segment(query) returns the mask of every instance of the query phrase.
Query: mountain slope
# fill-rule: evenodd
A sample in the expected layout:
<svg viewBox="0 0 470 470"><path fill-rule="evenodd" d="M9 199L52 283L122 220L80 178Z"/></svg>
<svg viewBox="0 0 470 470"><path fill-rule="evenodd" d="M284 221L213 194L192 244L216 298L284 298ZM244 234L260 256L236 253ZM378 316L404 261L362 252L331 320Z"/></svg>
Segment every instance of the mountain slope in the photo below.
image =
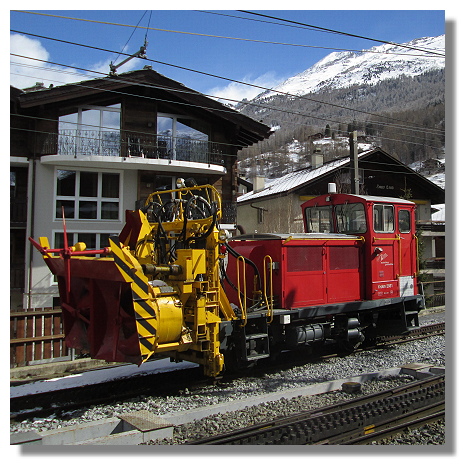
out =
<svg viewBox="0 0 470 470"><path fill-rule="evenodd" d="M432 70L444 69L445 65L445 58L435 55L427 54L402 47L388 44L374 47L361 53L349 52L335 52L330 54L305 71L292 77L274 88L278 91L299 96L326 90L345 88L358 84L375 85L381 81L406 76L413 77ZM444 52L445 42L445 35L432 38L423 38L414 40L404 45L422 49L433 50L437 52ZM265 91L251 101L263 100L279 94L273 91Z"/></svg>
<svg viewBox="0 0 470 470"><path fill-rule="evenodd" d="M276 131L269 139L239 152L240 168L247 174L265 174L274 177L308 163L308 156L320 148L326 161L348 154L349 148L339 145L339 138L348 136L350 130L357 130L366 142L380 147L406 164L431 158L440 158L445 155L445 67L444 58L435 56L415 57L424 53L404 49L397 46L385 45L360 53L333 53L302 73L290 78L275 88L283 93L265 92L239 108L241 112L274 128ZM421 48L425 47L443 51L445 36L414 40L407 45ZM297 159L293 161L289 157L288 147L295 140L304 149L302 154L307 160ZM327 148L314 139L316 135L326 133L328 129L332 137L332 145ZM258 167L257 160L263 160L264 168ZM384 55L376 51L389 51ZM391 55L398 51L403 55Z"/></svg>

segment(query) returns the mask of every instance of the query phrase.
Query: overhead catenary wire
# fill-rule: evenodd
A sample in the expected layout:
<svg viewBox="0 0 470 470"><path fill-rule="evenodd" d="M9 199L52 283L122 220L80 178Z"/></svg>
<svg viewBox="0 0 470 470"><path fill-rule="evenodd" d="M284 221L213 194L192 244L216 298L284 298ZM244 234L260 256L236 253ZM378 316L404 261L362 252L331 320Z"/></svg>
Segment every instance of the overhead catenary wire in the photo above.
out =
<svg viewBox="0 0 470 470"><path fill-rule="evenodd" d="M339 121L328 117L321 116L317 116L310 114L301 113L296 111L273 107L261 104L256 104L255 106L265 109L296 115L313 119L321 120L342 125L347 125L347 123L343 121ZM214 110L224 112L231 114L237 114L240 112L227 107L225 109L205 107L188 103L177 102L160 98L145 97L147 98L169 103L177 103L189 107L202 108L206 110ZM392 127L406 131L418 132L423 132L431 134L439 134L440 131L435 129L428 129L424 130L420 128L405 126L400 126L395 124L391 124ZM146 87L169 91L177 91L180 93L184 93L201 95L201 93L189 90L183 90L154 85L145 84ZM242 103L241 101L205 94L204 96L211 98L222 99L238 103ZM131 96L141 97L142 96L115 90L109 90L114 93ZM96 90L96 87L79 83L74 85ZM388 125L387 123L368 120L367 122L382 125ZM100 72L92 71L88 69L81 69L90 72L105 75L105 74ZM426 137L420 137L415 135L414 138L423 139ZM120 79L119 83L125 83L127 81ZM66 66L63 64L53 63L56 65ZM135 81L129 81L130 84L135 84ZM109 80L113 80L112 77L108 77ZM368 114L368 112L364 111L362 113ZM24 55L20 57L26 58Z"/></svg>
<svg viewBox="0 0 470 470"><path fill-rule="evenodd" d="M233 40L260 43L286 46L333 50L335 51L362 52L362 50L337 48L311 45L287 43L273 41L234 37L191 32L165 29L130 25L127 24L80 18L49 14L40 12L36 12L17 10L12 10L12 11L37 15L46 16L63 19L88 22L112 26L139 28L161 32L182 34L219 39ZM420 57L426 57L426 55L421 54L419 55L415 54L381 51L370 51L377 54L400 55L410 55ZM412 48L396 43L389 43L388 44L399 46L405 49L418 49L416 48ZM428 54L433 53L433 51L420 50Z"/></svg>
<svg viewBox="0 0 470 470"><path fill-rule="evenodd" d="M52 122L58 122L54 119L41 117L29 116L14 113L10 113L11 116L37 120L37 121ZM117 131L115 127L111 127L100 125L86 124L86 128L101 130ZM239 148L240 144L234 144L209 140L203 142L205 142L209 144L220 145L227 147L234 147ZM420 145L424 145L424 143L419 143L398 139L389 138L380 136L379 139ZM150 132L138 132L143 137L147 136L150 137L157 137L160 135L149 131ZM46 134L50 135L55 134L47 131L41 131L30 129L26 129L28 131L40 134ZM77 125L78 122L62 120L61 124L68 124ZM125 133L133 133L134 131L129 129L121 128L118 131ZM232 154L220 153L220 149L218 155L225 157L232 156ZM88 140L100 140L100 137L87 137ZM440 148L429 145L426 146L436 150L440 150ZM389 165L401 166L398 164L393 164L383 163L383 165L391 166ZM19 130L26 130L12 127L10 129ZM382 162L377 164L382 165ZM60 133L56 134L60 136Z"/></svg>
<svg viewBox="0 0 470 470"><path fill-rule="evenodd" d="M249 14L274 19L285 22L303 26L313 29L326 32L358 38L390 45L403 47L407 49L420 51L440 56L445 57L445 54L443 53L416 47L404 45L397 43L389 41L382 40L340 31L322 27L311 25L304 23L291 20L285 19L280 18L269 15L243 10L238 10L238 11Z"/></svg>
<svg viewBox="0 0 470 470"><path fill-rule="evenodd" d="M56 122L54 119L42 118L31 116L18 115L11 112L12 116L27 118L44 121ZM374 165L388 167L395 166L401 168L403 164L399 163L393 164L395 163L374 162ZM114 131L116 130L115 128L97 125L87 124L86 128L94 128L102 130L107 129ZM26 130L29 132L41 135L54 135L54 133L30 129ZM379 172L383 172L399 174L403 174L403 171L398 171L370 169L370 171ZM226 146L233 146L237 147L237 144L233 144L211 141L207 140L207 144L222 144ZM384 140L388 140L414 144L416 142L408 142L401 139L396 139L384 138ZM228 157L234 155L230 154L222 153L218 150L217 157ZM142 136L149 135L147 136L158 137L158 134L156 135L150 132L147 133L139 132ZM100 140L100 137L92 137L86 136L87 141ZM65 124L67 123L76 125L77 123L73 121L61 121ZM10 127L13 130L23 131L26 129ZM119 128L119 132L133 132L128 130ZM343 155L342 157L338 157L332 160L333 161L345 158ZM268 153L276 154L276 150ZM439 150L438 148L433 147L429 147Z"/></svg>
<svg viewBox="0 0 470 470"><path fill-rule="evenodd" d="M273 92L285 96L313 102L351 111L385 118L392 121L396 121L409 124L416 126L416 124L402 119L395 118L388 116L386 117L380 114L371 112L366 112L342 105L330 103L305 96L300 96L285 92L280 91L275 89L253 84L243 81L229 78L207 72L204 72L190 68L153 59L146 58L147 61L196 73L247 86L252 87L266 91ZM13 32L55 41L102 51L110 53L116 53L108 49L107 49L59 39L15 30L10 30ZM131 56L131 54L127 54L126 55Z"/></svg>
<svg viewBox="0 0 470 470"><path fill-rule="evenodd" d="M120 56L127 46L129 42L130 41L145 15L146 15L147 11L145 11L141 17L137 24L134 28L128 39L122 48L121 51L113 62L116 62ZM147 40L147 33L146 33L144 41L144 44Z"/></svg>
<svg viewBox="0 0 470 470"><path fill-rule="evenodd" d="M211 11L201 10L195 10L201 13L223 16L227 17L240 19L242 20L258 22L299 29L310 30L313 28L320 30L320 27L316 27L311 25L303 25L300 23L293 22L289 20L279 19L285 23L282 23L258 19L238 16L225 13ZM446 53L439 49L420 48L425 52L438 53L443 55ZM322 28L327 32L355 36L349 33L340 32L333 30L326 30L326 28ZM370 38L364 37L362 38L365 39L378 42L382 42L386 44L395 44L388 41L378 40ZM389 52L369 51L375 53L384 54ZM398 46L403 47L403 44L396 43ZM352 52L356 52L355 50L347 49L347 50ZM245 13L257 14L253 12L247 12Z"/></svg>
<svg viewBox="0 0 470 470"><path fill-rule="evenodd" d="M342 125L347 125L346 122L333 119L331 117L317 116L311 114L307 114L275 107L259 104L258 107L265 109L273 110L285 113L319 120L328 121L331 123L336 123ZM423 132L431 134L438 134L441 132L436 129L430 129L424 130L420 128L405 126L400 126L396 124L389 124L382 122L373 121L369 119L366 122L374 124L385 125L389 125L393 128L404 130L404 131ZM172 88L154 85L145 84L147 87L171 91L177 91L180 93L184 93L202 95L201 93L190 90L176 90ZM217 108L218 111L236 114L240 113L232 108L224 107L223 109ZM74 86L80 86L92 89L96 87L79 83ZM180 103L189 107L203 107L189 103L188 103ZM118 91L115 90L114 93L136 96L141 96ZM81 69L89 72L93 72L98 74L107 75L103 73L89 70L90 69ZM211 95L203 95L212 98L223 99L223 98ZM173 101L169 100L165 100L158 98L159 101L172 103ZM240 103L240 101L236 100L227 99L225 100ZM215 110L214 108L204 107L207 110ZM120 79L119 83L125 83L125 80ZM66 67L66 65L54 63L54 64ZM132 80L129 84L135 84L136 82ZM112 80L112 77L108 77L108 80ZM365 110L363 113L368 114ZM24 55L20 57L26 58ZM414 136L415 140L418 136ZM406 134L401 134L406 137ZM30 58L33 60L40 60ZM15 56L15 54L10 54Z"/></svg>

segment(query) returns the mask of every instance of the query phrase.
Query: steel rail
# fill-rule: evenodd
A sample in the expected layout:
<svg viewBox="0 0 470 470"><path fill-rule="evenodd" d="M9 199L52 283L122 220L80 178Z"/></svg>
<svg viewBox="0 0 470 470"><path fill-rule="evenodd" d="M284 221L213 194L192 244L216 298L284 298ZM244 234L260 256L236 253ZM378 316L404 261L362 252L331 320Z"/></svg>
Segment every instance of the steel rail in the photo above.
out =
<svg viewBox="0 0 470 470"><path fill-rule="evenodd" d="M422 326L404 336L399 336L382 337L378 338L377 345L398 344L426 338L439 335L445 334L445 322Z"/></svg>
<svg viewBox="0 0 470 470"><path fill-rule="evenodd" d="M418 381L404 386L380 392L353 400L307 412L241 429L224 434L185 443L189 445L304 445L324 442L347 433L370 433L379 425L387 421L394 420L407 414L418 410L422 412L429 406L443 406L444 400L445 376L440 376Z"/></svg>
<svg viewBox="0 0 470 470"><path fill-rule="evenodd" d="M392 419L377 425L370 426L366 429L357 432L349 433L321 442L315 443L315 445L364 445L390 437L394 436L402 432L406 429L414 429L440 420L445 419L445 401L443 400L433 405L410 412L398 418Z"/></svg>

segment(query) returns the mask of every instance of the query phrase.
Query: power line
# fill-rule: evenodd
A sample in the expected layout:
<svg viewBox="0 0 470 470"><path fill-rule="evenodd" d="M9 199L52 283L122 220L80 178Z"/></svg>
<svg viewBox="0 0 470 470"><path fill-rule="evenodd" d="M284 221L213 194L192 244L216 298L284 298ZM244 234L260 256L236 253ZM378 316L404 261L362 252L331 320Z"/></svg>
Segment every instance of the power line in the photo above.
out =
<svg viewBox="0 0 470 470"><path fill-rule="evenodd" d="M22 131L39 135L54 136L60 137L60 132L56 133L52 132L21 128L10 126L10 130ZM394 163L372 162L375 166L394 167L402 168L403 166L408 167L402 163ZM372 169L368 168L367 171L398 174L411 174L407 171L395 171L384 169ZM94 141L98 142L103 140L102 138L81 135L75 137L78 139L82 139L87 142ZM35 118L31 116L18 115L13 113L10 115L25 118L38 119L44 121L56 121L46 118ZM225 157L233 157L234 154L222 153L218 147L216 154L218 158ZM157 143L151 145L147 143L146 144L142 144L147 150L158 149ZM205 143L225 146L236 145L212 141L204 141ZM88 124L86 127L96 128L101 130L105 129L116 130L115 128L110 128ZM270 151L269 150L268 155L274 157L278 154L282 154L282 152ZM153 137L159 137L159 135L147 133L138 133L143 136L147 135ZM348 157L349 156L343 156L327 162L325 164ZM167 157L159 157L160 160L165 160L170 159ZM126 144L125 142L120 140L119 145ZM65 121L64 123L77 124L76 122L69 122ZM124 158L128 158L121 155L115 157ZM120 129L121 132L127 132L127 131ZM213 152L208 151L208 155ZM245 160L240 160L241 164ZM306 168L300 168L299 171ZM257 157L264 155L262 154Z"/></svg>
<svg viewBox="0 0 470 470"><path fill-rule="evenodd" d="M223 80L248 86L266 91L273 92L286 96L309 101L346 110L378 117L413 125L416 126L416 124L400 119L384 116L377 113L367 112L341 105L326 102L304 96L300 96L266 87L252 84L240 80L232 79L218 75L206 72L204 72L190 68L152 59L146 58L150 62L155 63L188 71L195 73L204 75ZM107 49L59 39L15 30L9 30L16 33L28 35L45 39L64 43L106 52L111 53L117 53L108 49ZM130 56L130 54L122 54L126 55Z"/></svg>
<svg viewBox="0 0 470 470"><path fill-rule="evenodd" d="M154 98L145 96L146 99L156 100L155 101L181 105L193 108L200 109L226 112L230 114L239 114L239 112L229 108L224 109L205 107L189 103L183 103L171 100L168 100L160 98ZM383 136L379 136L380 141L394 141L402 143L407 143L417 145L424 145L435 150L440 150L442 147L435 147L425 142L408 141L403 139L395 139ZM325 118L321 118L292 111L280 110L288 114L298 115L314 119L325 120ZM141 95L114 90L107 90L110 92L119 95L138 97L142 97ZM161 87L153 85L149 85L145 84L146 87L164 90L173 91L174 89L166 87ZM87 86L80 83L74 86L80 86L84 88L97 90L98 88L91 86ZM344 125L348 124L341 121L336 121L332 119L326 119L330 122ZM136 84L136 81L126 81L130 84ZM237 144L226 144L228 145L237 147ZM417 138L427 140L426 137L419 137ZM211 142L217 144L223 144L220 142ZM119 80L120 83L123 83L123 80ZM39 118L46 121L46 118ZM153 135L151 132L146 135ZM415 140L418 136L414 136ZM283 122L289 122L288 120ZM125 129L123 132L127 132Z"/></svg>
<svg viewBox="0 0 470 470"><path fill-rule="evenodd" d="M306 25L301 27L301 23L293 24L270 21L251 18L248 18L230 14L217 12L201 10L195 10L201 13L223 16L233 18L249 21L259 22L263 23L276 25L280 26L293 28L306 30L310 30L316 27ZM393 53L386 51L373 51L371 50L367 52L380 54L413 55L415 54L397 53ZM441 51L434 49L423 48L421 49L427 53L429 52L434 53L438 53ZM352 52L363 52L359 51L350 49L343 49ZM402 44L397 44L397 45L401 47L406 47ZM349 35L347 32L342 34ZM419 55L418 57L427 57ZM289 21L287 20L280 20L283 21Z"/></svg>
<svg viewBox="0 0 470 470"><path fill-rule="evenodd" d="M300 116L344 125L348 124L342 121L338 121L328 117L322 117L274 107L260 104L254 105L255 106L261 108ZM190 90L182 90L169 87L145 84L146 87L157 89L171 91L177 91L182 93L200 95L201 93ZM429 134L439 133L439 130L423 130L415 127L411 128L406 126L400 126L396 124L387 124L393 127L403 130L413 132L417 131L431 133ZM230 114L239 114L239 111L229 108L223 109L206 107L190 104L184 104L185 106L189 106L204 109L209 111L214 110L226 112ZM221 99L238 103L242 103L241 101L212 95L205 94L204 96L210 98ZM113 93L138 97L141 95L131 94L114 90ZM96 89L94 86L79 84L75 86L80 86L91 89ZM163 102L178 103L170 100L164 100L160 98L151 98ZM366 121L372 124L378 124L387 125L386 123L374 121ZM99 74L100 72L93 71L88 69L81 69L83 70ZM126 83L125 80L119 79L119 83ZM130 84L135 84L135 81L126 81ZM67 65L55 63L54 64L66 67ZM426 137L417 137L420 139L426 139ZM19 57L27 58L24 55ZM19 56L15 54L10 54L14 56ZM32 59L36 61L40 59ZM109 80L113 80L110 76Z"/></svg>
<svg viewBox="0 0 470 470"><path fill-rule="evenodd" d="M438 52L401 44L389 41L382 40L354 34L344 32L303 23L291 20L284 19L272 16L259 13L242 10L237 10L247 14L260 16L285 22L303 26L317 30L327 32L358 38L390 45L402 47L407 49L420 51L440 56L445 57L445 54Z"/></svg>
<svg viewBox="0 0 470 470"><path fill-rule="evenodd" d="M117 61L119 57L126 47L137 29L140 23L144 17L147 12L148 11L144 12L136 26L134 28L131 34L125 44L122 48L121 52L118 55L114 61L115 62ZM145 38L144 43L146 42L147 34L146 34Z"/></svg>
<svg viewBox="0 0 470 470"><path fill-rule="evenodd" d="M310 48L318 49L339 51L358 52L360 53L365 51L360 50L320 46L300 44L296 44L262 40L217 35L213 35L205 33L198 33L157 28L146 27L137 25L137 26L119 23L94 20L72 17L27 11L13 10L12 11L56 18L87 22L113 26L128 27L136 29L139 28L161 32L181 34L220 39L225 39L250 42L269 44L286 46ZM382 51L367 51L373 53L391 55L403 55L421 57L427 57L426 55L422 55ZM422 50L421 52L429 53L429 51Z"/></svg>
<svg viewBox="0 0 470 470"><path fill-rule="evenodd" d="M281 108L260 104L250 104L256 107L310 118L342 124L348 124L342 121L337 121L329 117L311 115ZM445 132L438 129L420 128L414 122L411 127L409 126L394 124L377 121L367 120L370 124L387 125L401 130L417 132L424 132L432 134L442 134ZM190 89L184 90L154 85L146 84L147 87L158 89L162 89L170 91L176 91L187 94L203 95L200 93ZM204 96L215 99L229 101L240 104L242 101L206 94ZM240 112L231 108L227 108L222 111L230 113L237 114ZM88 72L104 75L105 77L105 73L87 69L79 69ZM20 56L13 53L10 55L39 61L41 60L24 56ZM65 64L61 64L48 61L46 62L63 67L69 67ZM125 83L125 80L119 79L119 83ZM34 67L30 65L20 64L21 66ZM368 114L370 114L366 111L355 111ZM212 108L206 107L207 110L215 110ZM94 89L93 85L86 88ZM112 81L111 76L107 79ZM134 81L127 82L134 84ZM62 71L60 72L67 73L67 71ZM121 92L115 92L124 94L126 94ZM86 77L83 73L82 75ZM40 79L40 77L35 77Z"/></svg>

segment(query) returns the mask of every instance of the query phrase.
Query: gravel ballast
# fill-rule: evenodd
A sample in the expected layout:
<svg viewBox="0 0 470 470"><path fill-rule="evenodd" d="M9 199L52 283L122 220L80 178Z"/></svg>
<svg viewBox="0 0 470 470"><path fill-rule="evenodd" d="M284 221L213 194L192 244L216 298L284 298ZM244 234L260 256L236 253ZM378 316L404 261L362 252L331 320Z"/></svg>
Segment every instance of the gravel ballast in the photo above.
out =
<svg viewBox="0 0 470 470"><path fill-rule="evenodd" d="M400 366L410 363L425 363L437 366L445 366L445 336L436 336L421 340L371 351L366 351L346 357L333 357L260 377L246 376L227 384L206 386L196 391L181 390L178 396L147 396L109 405L95 406L63 415L60 419L54 415L45 419L27 420L20 423L11 423L9 432L40 431L50 430L106 418L110 418L140 410L146 410L157 415L165 415L205 406L218 404L283 390L290 389ZM307 397L299 397L288 400L284 399L248 408L238 412L219 414L194 422L174 427L174 440L158 442L158 444L181 444L188 440L221 433L302 411L306 411L338 402L351 399L351 395L341 391ZM401 445L444 444L444 422L427 425L423 431L415 430L400 437L373 444ZM413 380L408 375L363 383L361 394L369 394ZM444 312L420 317L420 325L444 321ZM151 441L147 444L157 444Z"/></svg>

